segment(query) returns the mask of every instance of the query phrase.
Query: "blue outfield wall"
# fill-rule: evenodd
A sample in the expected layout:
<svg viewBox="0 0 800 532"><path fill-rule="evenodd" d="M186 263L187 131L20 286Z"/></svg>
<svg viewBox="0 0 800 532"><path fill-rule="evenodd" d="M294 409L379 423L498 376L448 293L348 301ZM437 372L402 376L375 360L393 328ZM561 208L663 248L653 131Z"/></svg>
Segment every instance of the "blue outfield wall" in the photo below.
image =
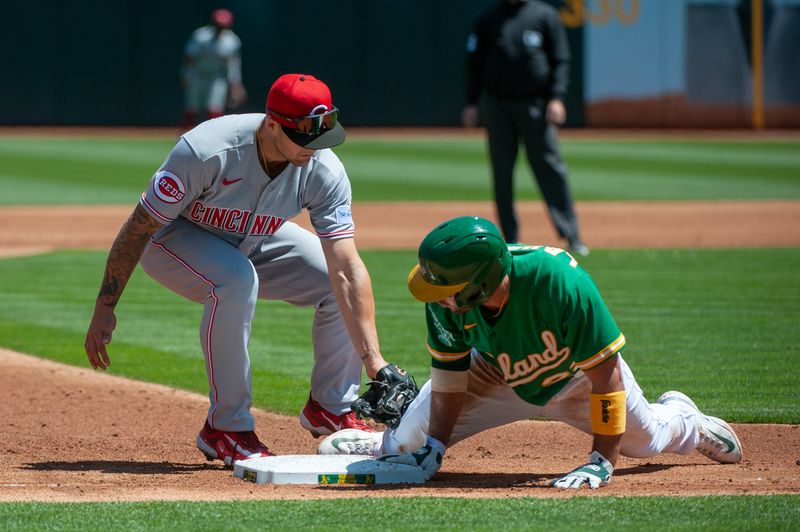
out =
<svg viewBox="0 0 800 532"><path fill-rule="evenodd" d="M800 0L762 0L761 61L753 62L752 0L585 0L572 0L574 4L584 6L585 32L585 74L584 111L588 125L661 126L746 126L752 123L757 72L762 69L763 109L768 127L800 127L800 21Z"/></svg>

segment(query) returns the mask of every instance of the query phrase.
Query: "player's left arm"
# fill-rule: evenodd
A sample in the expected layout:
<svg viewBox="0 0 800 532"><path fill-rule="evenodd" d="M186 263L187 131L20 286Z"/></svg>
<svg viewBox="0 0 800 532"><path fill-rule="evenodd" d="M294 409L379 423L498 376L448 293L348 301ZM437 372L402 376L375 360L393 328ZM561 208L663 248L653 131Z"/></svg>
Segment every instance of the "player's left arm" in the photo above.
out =
<svg viewBox="0 0 800 532"><path fill-rule="evenodd" d="M322 248L326 259L331 284L349 333L363 363L368 377L373 380L378 372L388 364L381 354L375 320L375 309L373 292L370 275L358 252L353 238L343 238L339 239L321 239Z"/></svg>
<svg viewBox="0 0 800 532"><path fill-rule="evenodd" d="M616 354L585 372L592 385L590 396L590 416L593 435L593 443L589 462L577 468L563 477L555 480L552 485L559 488L579 488L587 486L593 489L604 486L610 482L614 467L620 453L621 440L624 434L626 418L626 395L623 384L619 364L619 358Z"/></svg>
<svg viewBox="0 0 800 532"><path fill-rule="evenodd" d="M565 28L557 11L553 10L545 18L544 22L547 29L544 33L546 41L545 47L548 51L548 58L551 70L551 96L546 108L546 121L559 126L565 124L567 113L564 103L568 89L570 75L569 71L570 55L570 49Z"/></svg>
<svg viewBox="0 0 800 532"><path fill-rule="evenodd" d="M593 385L590 395L590 411L593 434L593 442L592 451L598 452L613 466L618 460L621 441L625 429L626 411L625 401L626 397L619 364L619 356L615 355L609 359L584 372Z"/></svg>
<svg viewBox="0 0 800 532"><path fill-rule="evenodd" d="M554 482L554 486L559 488L602 487L610 482L619 451L626 424L626 396L621 373L619 353L625 346L625 338L616 324L591 277L583 274L577 269L562 269L564 282L555 293L554 299L563 311L562 317L573 352L575 365L586 375L592 386L589 396L589 414L593 438L592 450L588 462Z"/></svg>

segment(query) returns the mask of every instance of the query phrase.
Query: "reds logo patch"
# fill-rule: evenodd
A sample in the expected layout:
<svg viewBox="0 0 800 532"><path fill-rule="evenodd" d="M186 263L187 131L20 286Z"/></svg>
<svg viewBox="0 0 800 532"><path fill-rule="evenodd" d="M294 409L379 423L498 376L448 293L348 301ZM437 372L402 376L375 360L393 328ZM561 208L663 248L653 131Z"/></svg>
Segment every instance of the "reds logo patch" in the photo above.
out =
<svg viewBox="0 0 800 532"><path fill-rule="evenodd" d="M185 197L186 191L185 187L181 180L173 173L166 171L161 171L156 173L153 179L153 188L156 196L163 202L171 204L177 203Z"/></svg>

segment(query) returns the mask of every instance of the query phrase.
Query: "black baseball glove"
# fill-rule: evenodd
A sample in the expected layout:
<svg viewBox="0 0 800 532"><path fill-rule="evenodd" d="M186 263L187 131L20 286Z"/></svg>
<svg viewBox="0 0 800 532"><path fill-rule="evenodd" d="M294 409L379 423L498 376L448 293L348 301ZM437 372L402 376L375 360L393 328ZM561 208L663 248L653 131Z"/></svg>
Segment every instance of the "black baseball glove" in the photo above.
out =
<svg viewBox="0 0 800 532"><path fill-rule="evenodd" d="M395 428L399 425L402 415L417 395L419 391L414 379L402 369L393 364L389 364L376 373L376 379L369 382L369 389L350 405L352 410L361 419L371 418L375 421L383 424L390 428Z"/></svg>

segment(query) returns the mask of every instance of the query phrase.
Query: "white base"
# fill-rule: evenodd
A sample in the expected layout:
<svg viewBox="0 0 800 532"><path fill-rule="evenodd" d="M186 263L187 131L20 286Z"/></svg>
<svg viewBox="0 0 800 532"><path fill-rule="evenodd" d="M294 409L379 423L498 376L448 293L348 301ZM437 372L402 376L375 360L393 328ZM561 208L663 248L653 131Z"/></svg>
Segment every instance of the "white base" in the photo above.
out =
<svg viewBox="0 0 800 532"><path fill-rule="evenodd" d="M234 465L234 476L256 483L287 484L379 484L402 483L420 484L426 482L421 468L408 465L383 462L370 457L355 455L284 455L236 461Z"/></svg>

